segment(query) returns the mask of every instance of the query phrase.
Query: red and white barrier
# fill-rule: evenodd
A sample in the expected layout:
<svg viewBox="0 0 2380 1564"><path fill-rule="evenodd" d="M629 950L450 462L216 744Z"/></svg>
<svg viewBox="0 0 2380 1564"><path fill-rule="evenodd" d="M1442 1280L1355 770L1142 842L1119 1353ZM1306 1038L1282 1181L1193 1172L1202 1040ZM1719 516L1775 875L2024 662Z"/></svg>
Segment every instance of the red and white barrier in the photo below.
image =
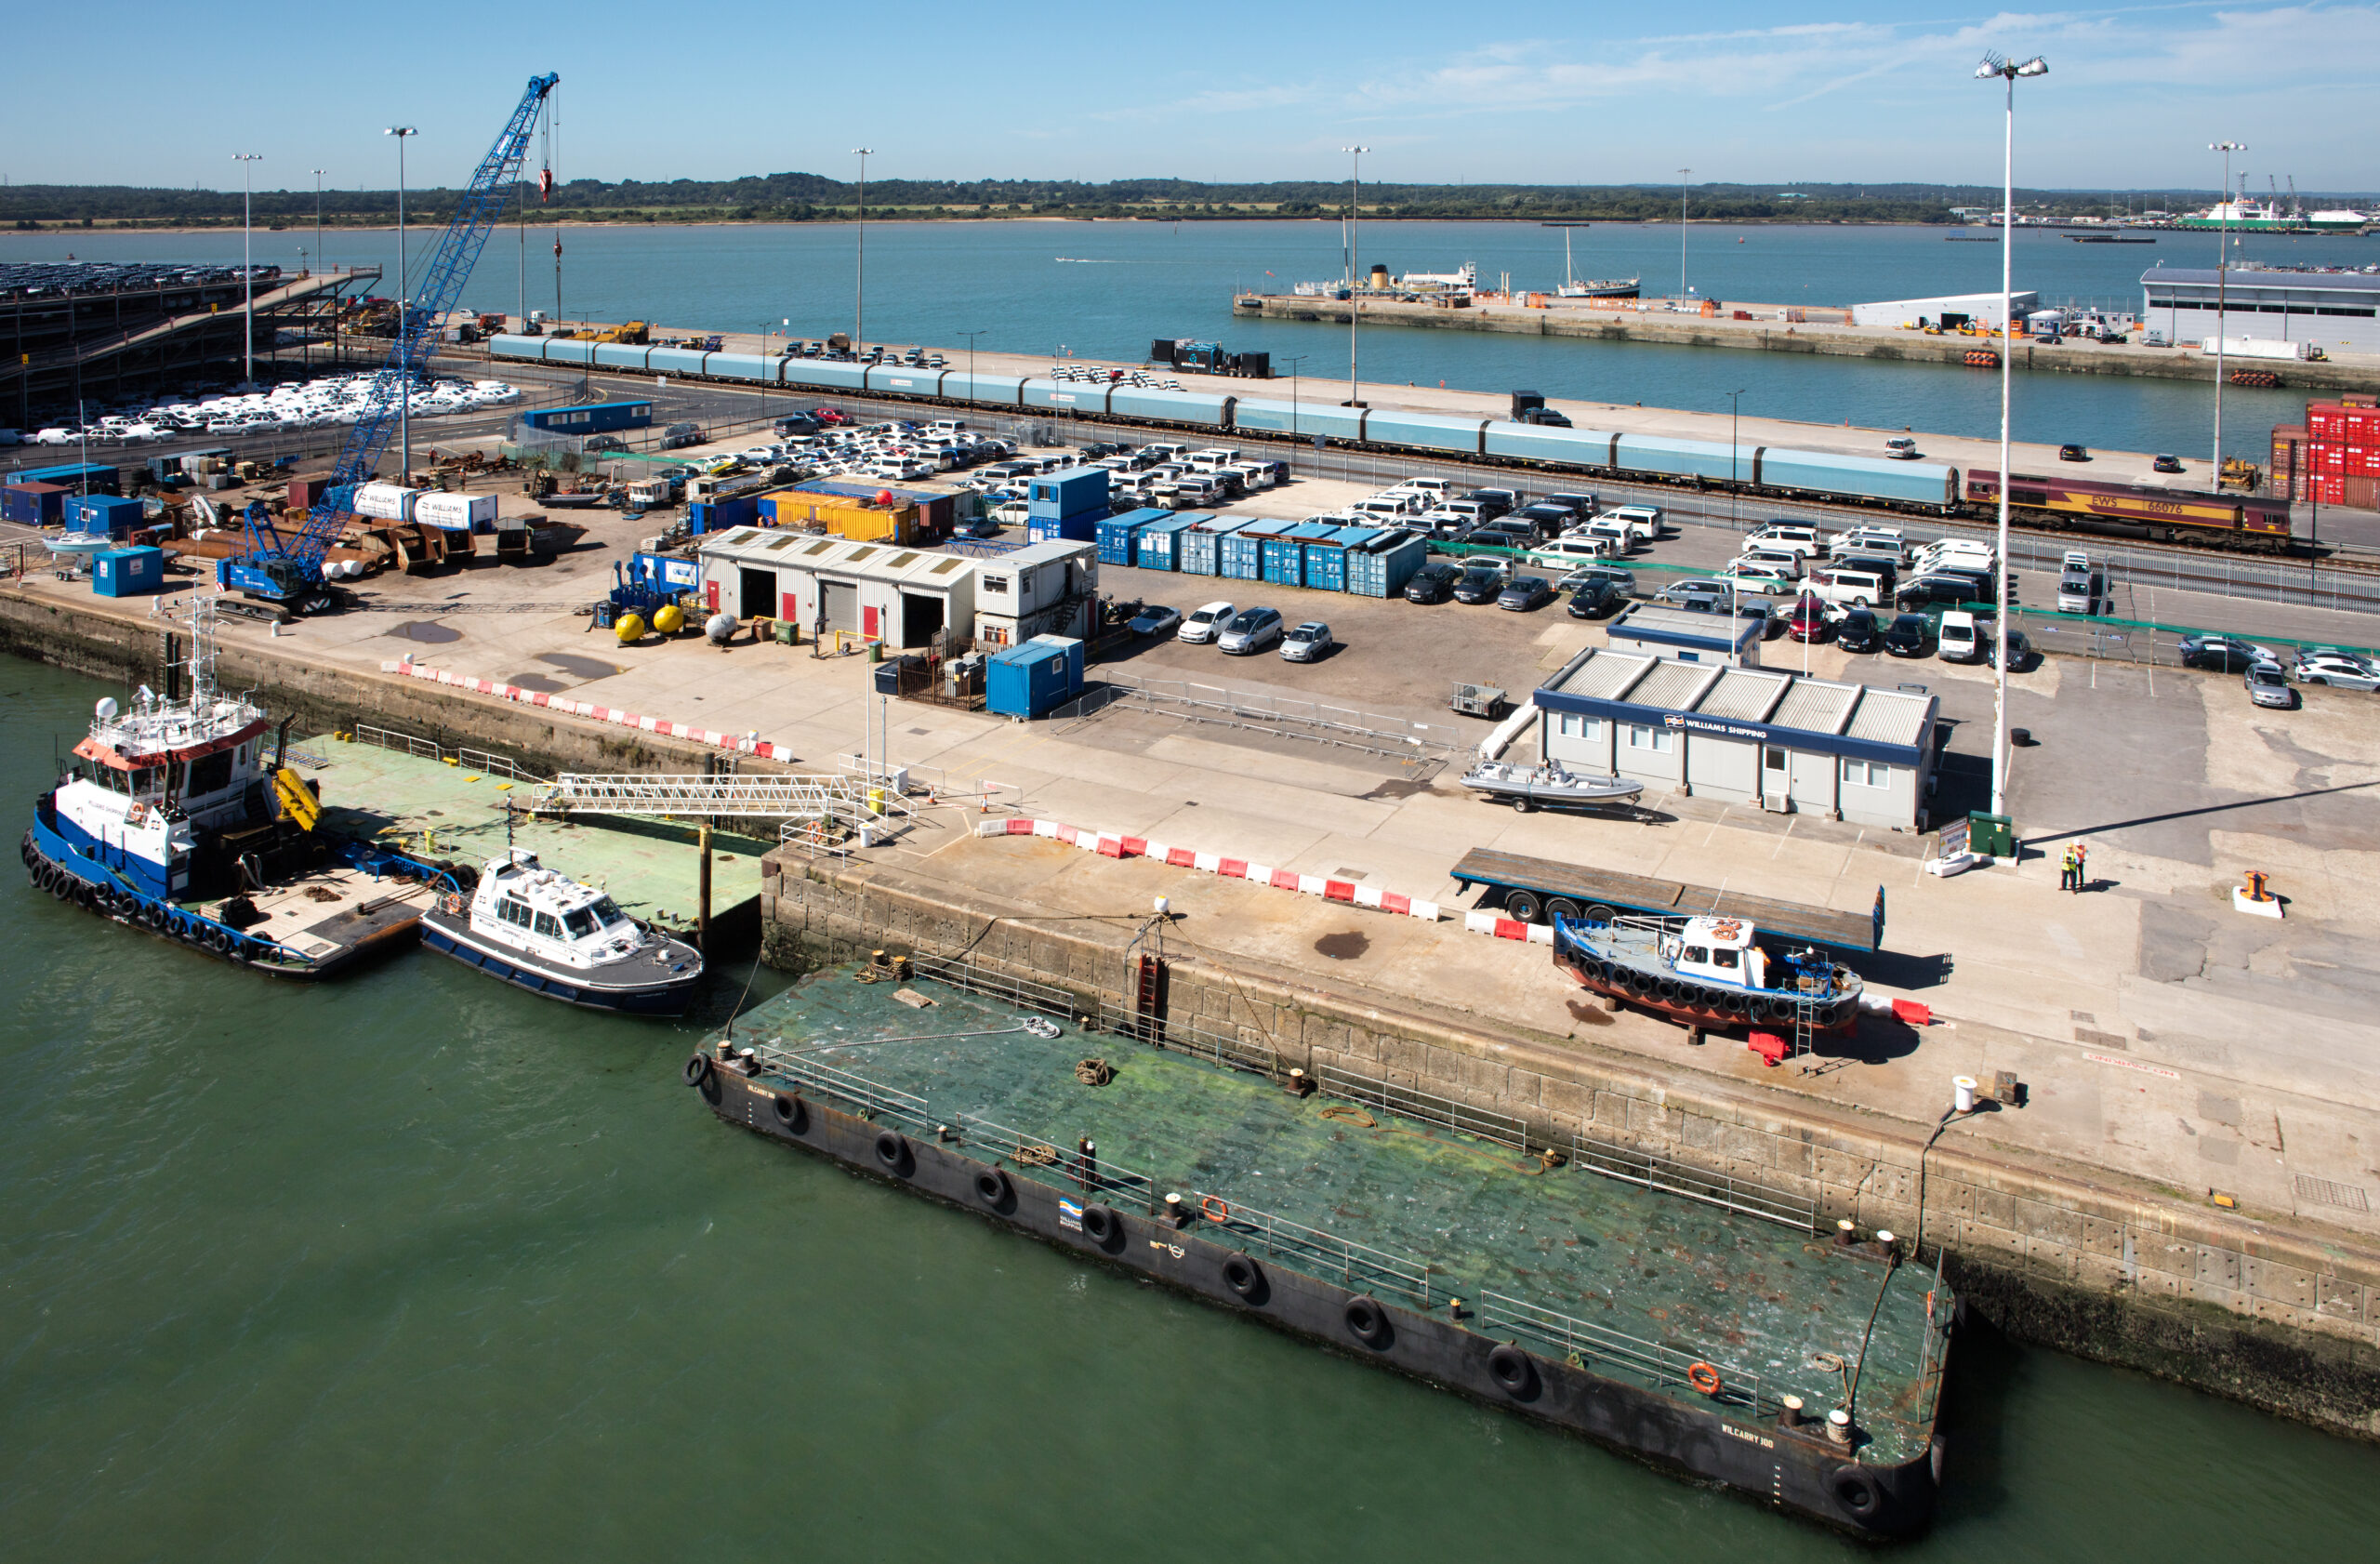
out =
<svg viewBox="0 0 2380 1564"><path fill-rule="evenodd" d="M981 838L1027 835L1054 840L1111 857L1144 857L1163 861L1174 867L1269 885L1274 888L1435 922L1444 916L1439 904L1353 882L1316 876L1137 837L1093 831L1055 821L1020 817L982 821L976 828Z"/></svg>
<svg viewBox="0 0 2380 1564"><path fill-rule="evenodd" d="M758 738L756 735L728 735L553 695L452 673L408 660L381 663L381 671L430 681L509 701L707 745L715 749L784 762L797 759L787 747Z"/></svg>

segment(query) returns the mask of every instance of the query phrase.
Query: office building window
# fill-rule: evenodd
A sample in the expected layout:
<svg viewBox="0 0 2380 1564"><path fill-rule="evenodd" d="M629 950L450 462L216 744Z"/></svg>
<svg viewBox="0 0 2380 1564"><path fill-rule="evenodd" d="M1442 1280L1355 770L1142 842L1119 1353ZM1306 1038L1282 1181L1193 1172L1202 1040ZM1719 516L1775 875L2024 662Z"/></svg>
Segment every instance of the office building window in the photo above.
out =
<svg viewBox="0 0 2380 1564"><path fill-rule="evenodd" d="M1848 785L1884 789L1890 785L1893 768L1884 763L1847 758L1843 761L1843 781Z"/></svg>
<svg viewBox="0 0 2380 1564"><path fill-rule="evenodd" d="M1576 713L1565 712L1559 714L1558 732L1561 736L1592 739L1600 738L1600 719L1582 716Z"/></svg>
<svg viewBox="0 0 2380 1564"><path fill-rule="evenodd" d="M1647 750L1659 753L1670 753L1673 747L1673 735L1666 728L1645 724L1630 724L1628 728L1628 742L1631 749Z"/></svg>

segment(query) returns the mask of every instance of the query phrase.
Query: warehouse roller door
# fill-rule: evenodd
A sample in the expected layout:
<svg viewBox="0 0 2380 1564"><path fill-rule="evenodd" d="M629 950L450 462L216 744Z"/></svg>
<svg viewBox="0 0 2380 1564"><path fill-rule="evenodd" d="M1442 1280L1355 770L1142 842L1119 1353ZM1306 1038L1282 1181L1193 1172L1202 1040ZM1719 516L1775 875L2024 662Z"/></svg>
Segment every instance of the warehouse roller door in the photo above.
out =
<svg viewBox="0 0 2380 1564"><path fill-rule="evenodd" d="M855 633L860 630L859 590L855 583L821 579L819 585L820 625L826 631L843 630Z"/></svg>

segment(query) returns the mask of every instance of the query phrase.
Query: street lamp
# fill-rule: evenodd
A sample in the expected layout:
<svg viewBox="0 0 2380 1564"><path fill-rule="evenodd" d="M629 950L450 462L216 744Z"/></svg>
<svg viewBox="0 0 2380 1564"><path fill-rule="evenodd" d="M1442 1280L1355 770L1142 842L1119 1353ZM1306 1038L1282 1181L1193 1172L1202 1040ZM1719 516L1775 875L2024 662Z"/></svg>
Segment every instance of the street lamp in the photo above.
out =
<svg viewBox="0 0 2380 1564"><path fill-rule="evenodd" d="M2038 55L2019 64L1991 52L1975 69L1976 79L2002 79L2005 92L2003 162L2001 432L1995 565L1995 724L1992 737L1990 810L1994 816L2005 816L2008 750L2007 699L2008 566L2011 466L2012 310L2013 287L2013 81L2045 74L2049 67Z"/></svg>
<svg viewBox="0 0 2380 1564"><path fill-rule="evenodd" d="M1730 461L1731 524L1740 530L1739 490L1737 485L1739 471L1737 459L1739 399L1744 391L1740 388L1728 392L1730 399ZM1731 662L1738 657L1733 643L1739 630L1739 614L1741 580L1732 581L1729 598L1730 615Z"/></svg>
<svg viewBox="0 0 2380 1564"><path fill-rule="evenodd" d="M1351 155L1349 229L1350 334L1350 387L1348 404L1352 406L1357 400L1357 326L1360 311L1360 291L1358 254L1359 203L1358 198L1360 157L1369 148L1358 145L1342 148Z"/></svg>
<svg viewBox="0 0 2380 1564"><path fill-rule="evenodd" d="M955 333L967 338L969 354L969 394L971 398L974 395L976 339L985 333L980 330Z"/></svg>
<svg viewBox="0 0 2380 1564"><path fill-rule="evenodd" d="M855 358L864 342L864 285L866 160L872 152L873 149L854 148L852 152L860 158L857 229L857 248L855 289L855 325L853 348Z"/></svg>
<svg viewBox="0 0 2380 1564"><path fill-rule="evenodd" d="M316 244L315 250L316 263L326 265L326 257L323 245L323 186L322 181L327 170L318 169L310 170L317 179Z"/></svg>
<svg viewBox="0 0 2380 1564"><path fill-rule="evenodd" d="M401 466L400 484L410 484L411 470L409 414L413 382L409 322L409 277L405 249L406 231L405 200L405 141L418 133L416 126L393 126L385 128L383 133L398 139L400 179L398 187L400 285L399 317Z"/></svg>
<svg viewBox="0 0 2380 1564"><path fill-rule="evenodd" d="M262 159L263 154L231 154L243 164L244 188L244 385L253 385L253 278L250 250L252 190L252 164Z"/></svg>
<svg viewBox="0 0 2380 1564"><path fill-rule="evenodd" d="M1681 178L1681 286L1679 300L1683 305L1689 290L1687 283L1686 235L1688 192L1687 181L1692 172L1691 168L1681 168L1678 172Z"/></svg>
<svg viewBox="0 0 2380 1564"><path fill-rule="evenodd" d="M1293 449L1299 438L1297 424L1298 413L1297 401L1298 397L1299 367L1310 354L1302 354L1286 359L1292 372L1291 434Z"/></svg>
<svg viewBox="0 0 2380 1564"><path fill-rule="evenodd" d="M2224 355L2225 313L2228 301L2228 231L2234 200L2230 186L2230 153L2248 149L2245 144L2227 140L2210 145L2209 150L2225 153L2225 186L2217 205L2218 226L2218 309L2213 457L2210 492L2219 491L2222 484L2222 409L2225 377Z"/></svg>

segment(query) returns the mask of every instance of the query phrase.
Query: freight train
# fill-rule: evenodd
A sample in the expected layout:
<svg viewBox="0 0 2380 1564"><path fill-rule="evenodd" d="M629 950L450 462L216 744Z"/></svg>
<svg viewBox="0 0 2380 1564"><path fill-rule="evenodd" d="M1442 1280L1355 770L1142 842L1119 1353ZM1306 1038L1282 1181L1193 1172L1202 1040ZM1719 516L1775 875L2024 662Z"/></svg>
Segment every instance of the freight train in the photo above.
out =
<svg viewBox="0 0 2380 1564"><path fill-rule="evenodd" d="M1343 448L1488 461L1828 503L1877 507L1937 516L1984 519L1996 508L1997 481L1939 464L1522 423L1501 419L973 372L498 335L488 343L493 358L736 383L760 383L813 393L880 396L971 407L1109 419L1204 431L1295 438L1322 437ZM2011 483L2013 507L2030 526L2111 531L2237 549L2277 550L2289 546L2288 503L2112 484L2023 478Z"/></svg>

